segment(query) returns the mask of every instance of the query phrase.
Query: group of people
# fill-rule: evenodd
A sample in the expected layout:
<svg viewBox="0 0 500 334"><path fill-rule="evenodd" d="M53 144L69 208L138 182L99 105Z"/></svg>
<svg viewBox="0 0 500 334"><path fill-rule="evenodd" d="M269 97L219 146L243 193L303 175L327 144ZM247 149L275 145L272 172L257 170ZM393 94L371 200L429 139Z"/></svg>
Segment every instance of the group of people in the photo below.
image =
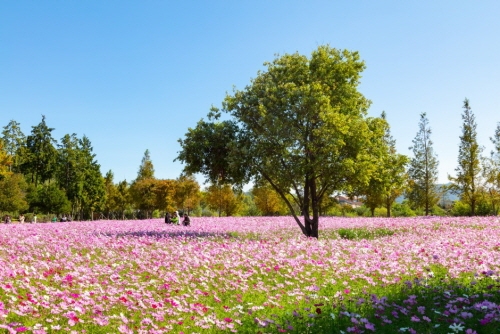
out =
<svg viewBox="0 0 500 334"><path fill-rule="evenodd" d="M168 224L180 225L181 224L184 226L190 226L190 218L187 213L184 213L182 221L178 211L175 211L172 215L169 211L165 216L165 223Z"/></svg>
<svg viewBox="0 0 500 334"><path fill-rule="evenodd" d="M12 219L10 215L5 215L3 219L3 221L5 224L9 224L12 223ZM19 223L24 223L25 219L25 216L22 214L18 217Z"/></svg>

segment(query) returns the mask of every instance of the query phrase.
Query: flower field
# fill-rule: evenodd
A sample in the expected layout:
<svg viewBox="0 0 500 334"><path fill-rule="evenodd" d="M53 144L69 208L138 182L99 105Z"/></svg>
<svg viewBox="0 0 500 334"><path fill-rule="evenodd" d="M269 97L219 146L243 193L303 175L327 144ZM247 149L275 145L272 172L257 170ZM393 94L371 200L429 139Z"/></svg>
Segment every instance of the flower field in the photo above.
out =
<svg viewBox="0 0 500 334"><path fill-rule="evenodd" d="M480 218L442 218L438 217L389 219L321 218L320 223L320 240L304 238L291 217L194 218L190 227L166 225L157 219L140 221L108 221L0 225L0 333L58 333L370 333L500 333L500 285L498 275L500 268L500 219L496 217Z"/></svg>

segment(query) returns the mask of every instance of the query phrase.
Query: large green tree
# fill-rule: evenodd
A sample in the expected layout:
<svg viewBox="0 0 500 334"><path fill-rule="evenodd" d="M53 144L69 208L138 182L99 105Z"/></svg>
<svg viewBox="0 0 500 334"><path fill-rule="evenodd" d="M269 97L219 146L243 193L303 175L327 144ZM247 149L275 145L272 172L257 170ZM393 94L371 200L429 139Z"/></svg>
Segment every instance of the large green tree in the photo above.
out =
<svg viewBox="0 0 500 334"><path fill-rule="evenodd" d="M82 218L89 218L93 219L94 212L100 211L103 209L106 199L106 192L104 179L100 170L100 165L96 159L96 156L93 152L93 148L89 138L84 135L80 141L80 161L83 166L83 186L82 188L80 214Z"/></svg>
<svg viewBox="0 0 500 334"><path fill-rule="evenodd" d="M60 189L56 184L45 184L37 187L35 192L31 195L30 202L30 207L33 212L41 212L47 214L51 213L54 214L59 214L68 213L71 209L71 204L66 195L64 190Z"/></svg>
<svg viewBox="0 0 500 334"><path fill-rule="evenodd" d="M45 116L42 114L42 121L37 125L32 127L31 134L27 136L26 143L26 147L22 154L21 170L25 175L29 175L32 183L36 186L39 184L51 179L54 175L57 161L57 151L55 147L56 141L52 136L52 132L55 128L49 128L45 121Z"/></svg>
<svg viewBox="0 0 500 334"><path fill-rule="evenodd" d="M458 165L455 171L457 176L453 177L449 176L450 181L452 181L451 188L459 193L462 201L469 205L471 215L476 215L476 207L482 193L480 182L481 174L481 155L483 148L477 143L477 127L474 114L470 106L468 98L464 100L462 119L463 122L458 155Z"/></svg>
<svg viewBox="0 0 500 334"><path fill-rule="evenodd" d="M355 183L367 183L376 162L371 154L373 138L380 132L370 130L366 115L370 102L357 89L365 65L357 52L344 51L321 45L309 58L297 53L280 56L265 64L267 70L259 72L249 85L242 90L236 90L224 99L221 111L211 110L215 118L225 112L236 127L235 140L224 144L228 149L227 155L222 157L236 174L238 181L241 170L245 172L245 181L264 178L286 203L297 224L306 236L318 237L320 202L323 197L335 191L349 191ZM182 150L179 155L180 160L190 165L184 154ZM199 145L206 148L204 142L193 139ZM193 168L193 172L199 172L202 168ZM298 216L303 215L303 222ZM205 168L211 165L202 164Z"/></svg>
<svg viewBox="0 0 500 334"><path fill-rule="evenodd" d="M100 171L100 166L96 159L90 139L86 136L79 138L74 134L70 135L66 134L61 140L58 146L57 165L55 177L60 188L64 190L71 203L71 212L73 216L82 219L92 218L94 212L104 208L106 199L106 189L103 176Z"/></svg>
<svg viewBox="0 0 500 334"><path fill-rule="evenodd" d="M430 138L432 132L425 112L420 115L419 129L413 141L413 146L409 148L413 153L413 157L410 161L408 173L410 182L410 187L406 194L409 201L413 208L423 208L426 216L429 214L434 205L436 205L439 199L439 195L437 189L438 165L437 157L434 153L433 148L433 143Z"/></svg>
<svg viewBox="0 0 500 334"><path fill-rule="evenodd" d="M82 156L82 152L80 146L80 141L75 134L70 135L66 134L60 141L58 145L58 154L57 167L55 175L60 188L64 189L68 198L73 204L73 206L77 206L81 198L84 184L84 173L86 166Z"/></svg>
<svg viewBox="0 0 500 334"><path fill-rule="evenodd" d="M185 135L185 139L178 139L182 149L176 159L181 161L185 164L184 171L187 175L191 175L195 173L200 173L205 176L208 181L214 185L237 184L241 182L244 177L244 171L238 168L232 162L231 156L234 151L233 145L237 139L238 127L234 121L222 121L208 122L200 119L195 128L189 128ZM213 108L211 113L218 114L217 109Z"/></svg>

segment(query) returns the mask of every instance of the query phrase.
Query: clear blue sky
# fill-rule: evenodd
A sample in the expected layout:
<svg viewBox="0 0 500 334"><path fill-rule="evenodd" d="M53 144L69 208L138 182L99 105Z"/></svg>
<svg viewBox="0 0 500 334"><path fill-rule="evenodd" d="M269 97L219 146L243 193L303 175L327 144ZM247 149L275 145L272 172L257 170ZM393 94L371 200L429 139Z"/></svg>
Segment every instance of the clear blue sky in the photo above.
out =
<svg viewBox="0 0 500 334"><path fill-rule="evenodd" d="M233 85L241 90L262 67L263 62L272 60L275 54L299 52L308 55L319 45L328 44L335 48L359 51L367 66L359 90L372 101L370 115L377 116L385 109L400 153L412 155L408 148L416 134L420 113L426 112L433 130L434 147L440 162L439 180L445 183L447 174L454 174L457 158L463 100L469 98L478 126L478 140L488 154L492 147L489 140L500 118L500 1L222 1L0 1L0 128L13 119L19 122L25 135L45 116L57 141L66 133L89 136L103 173L113 170L116 181L134 179L145 150L149 149L158 178L177 178L182 170L182 164L173 161L180 148L177 140L207 114L211 105L219 106L226 92L231 92Z"/></svg>

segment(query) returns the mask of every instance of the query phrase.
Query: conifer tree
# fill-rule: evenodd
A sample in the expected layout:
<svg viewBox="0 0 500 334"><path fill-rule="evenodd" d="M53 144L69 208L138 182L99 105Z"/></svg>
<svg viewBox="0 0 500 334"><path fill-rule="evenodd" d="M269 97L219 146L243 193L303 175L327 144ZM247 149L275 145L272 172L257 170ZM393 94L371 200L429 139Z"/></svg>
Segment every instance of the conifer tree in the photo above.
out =
<svg viewBox="0 0 500 334"><path fill-rule="evenodd" d="M439 196L436 188L438 171L438 160L433 150L433 143L430 138L432 132L425 112L420 115L419 129L413 141L413 146L409 148L413 153L413 158L411 159L408 172L410 181L410 188L406 194L413 208L423 208L426 216L428 215L434 205L438 202Z"/></svg>
<svg viewBox="0 0 500 334"><path fill-rule="evenodd" d="M495 148L491 151L489 158L484 159L483 171L483 175L485 179L486 191L488 195L490 203L491 209L491 214L497 215L500 210L500 123L498 123L493 137L489 137Z"/></svg>
<svg viewBox="0 0 500 334"><path fill-rule="evenodd" d="M139 168L138 175L136 181L147 179L154 178L154 169L148 148L146 150L143 157L141 161L141 164Z"/></svg>
<svg viewBox="0 0 500 334"><path fill-rule="evenodd" d="M474 114L469 104L469 99L464 100L462 119L463 119L462 132L460 140L458 159L458 165L456 169L456 177L448 177L453 183L450 187L461 194L461 200L470 205L470 215L476 215L476 206L478 202L481 191L480 185L481 167L481 155L483 148L477 142L477 134L475 118Z"/></svg>
<svg viewBox="0 0 500 334"><path fill-rule="evenodd" d="M48 127L45 121L45 116L42 114L42 121L37 125L32 127L31 134L27 137L26 144L26 149L23 153L21 168L21 171L26 175L30 175L31 181L35 186L52 178L56 169L57 156L58 152L54 146L56 142L52 135L53 128Z"/></svg>
<svg viewBox="0 0 500 334"><path fill-rule="evenodd" d="M5 149L12 160L12 164L9 167L9 171L16 171L16 167L20 164L19 154L20 150L26 143L26 138L20 128L20 124L12 119L8 125L3 127L2 136L3 141L5 146Z"/></svg>
<svg viewBox="0 0 500 334"><path fill-rule="evenodd" d="M130 193L134 203L135 207L141 210L144 217L149 218L150 214L154 210L156 197L155 196L155 189L156 181L154 177L154 169L148 148L145 152L140 164L137 177L132 183L130 189Z"/></svg>

